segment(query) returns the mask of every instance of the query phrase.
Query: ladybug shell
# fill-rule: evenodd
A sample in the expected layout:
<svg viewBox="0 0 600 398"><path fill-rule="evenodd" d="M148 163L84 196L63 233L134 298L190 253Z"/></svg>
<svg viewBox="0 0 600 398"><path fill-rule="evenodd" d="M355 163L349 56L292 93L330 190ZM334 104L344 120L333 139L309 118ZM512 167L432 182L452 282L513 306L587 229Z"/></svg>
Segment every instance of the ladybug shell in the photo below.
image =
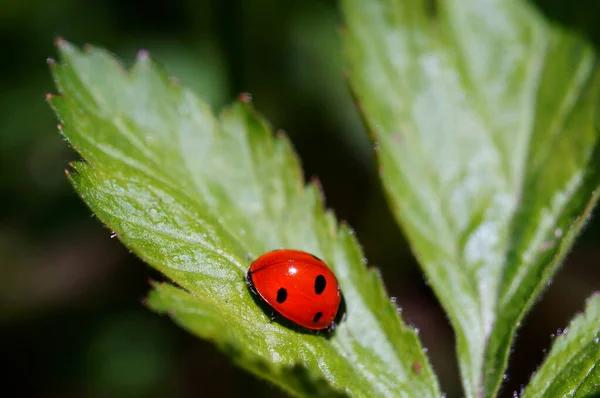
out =
<svg viewBox="0 0 600 398"><path fill-rule="evenodd" d="M301 326L311 330L332 329L341 301L341 293L336 277L324 262L314 255L299 250L275 250L262 255L252 263L246 277L249 286L268 304L276 311L284 317Z"/></svg>

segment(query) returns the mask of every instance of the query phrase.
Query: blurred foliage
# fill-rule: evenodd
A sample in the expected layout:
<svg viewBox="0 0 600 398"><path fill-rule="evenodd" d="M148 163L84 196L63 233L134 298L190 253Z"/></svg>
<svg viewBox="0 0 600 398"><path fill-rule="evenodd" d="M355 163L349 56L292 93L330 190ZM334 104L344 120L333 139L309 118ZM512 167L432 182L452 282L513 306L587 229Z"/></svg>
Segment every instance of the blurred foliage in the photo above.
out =
<svg viewBox="0 0 600 398"><path fill-rule="evenodd" d="M451 332L444 316L415 264L391 216L376 179L372 149L345 83L339 40L340 18L336 2L329 0L282 1L272 0L178 0L167 2L64 0L45 2L38 0L5 0L0 2L0 41L3 57L0 76L0 287L0 357L8 367L0 377L7 397L136 396L192 397L202 391L208 396L281 396L280 391L234 368L224 356L145 309L139 302L148 290L147 279L159 277L115 242L74 193L62 174L67 161L75 158L56 131L56 120L44 101L45 93L54 90L45 59L56 56L52 40L61 34L78 44L93 43L112 49L129 64L138 48L146 48L173 74L219 108L244 90L252 93L255 105L276 128L285 128L299 154L307 177L317 175L321 180L329 207L353 226L371 264L381 269L387 289L403 308L403 317L420 328L421 336L448 397L460 396ZM592 291L600 289L600 223L596 217L543 298L523 322L510 362L505 397L525 384L546 353L553 333L559 328L564 328ZM535 4L557 23L583 30L599 43L597 1L568 2L536 0ZM146 365L131 369L127 384L116 371L142 363Z"/></svg>
<svg viewBox="0 0 600 398"><path fill-rule="evenodd" d="M377 152L382 181L390 198L390 204L433 288L447 312L456 335L459 366L466 397L496 396L502 382L517 325L549 283L586 223L600 195L600 133L598 129L600 78L597 54L589 41L550 22L527 2L500 0L462 0L439 3L434 15L424 1L400 2L376 2L348 0L343 2L347 32L344 46L348 55L349 77L379 148Z"/></svg>

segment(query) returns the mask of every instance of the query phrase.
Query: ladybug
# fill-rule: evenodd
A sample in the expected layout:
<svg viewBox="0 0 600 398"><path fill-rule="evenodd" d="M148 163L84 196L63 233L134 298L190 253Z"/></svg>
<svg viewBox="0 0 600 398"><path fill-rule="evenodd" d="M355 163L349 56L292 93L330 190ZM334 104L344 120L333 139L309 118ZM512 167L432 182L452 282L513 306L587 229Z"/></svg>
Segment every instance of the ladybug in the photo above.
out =
<svg viewBox="0 0 600 398"><path fill-rule="evenodd" d="M313 331L327 330L329 332L333 331L342 299L342 294L337 280L334 274L326 264L319 258L309 253L297 250L282 249L268 252L262 255L252 262L246 276L246 282L252 293L256 294L277 313L297 325Z"/></svg>

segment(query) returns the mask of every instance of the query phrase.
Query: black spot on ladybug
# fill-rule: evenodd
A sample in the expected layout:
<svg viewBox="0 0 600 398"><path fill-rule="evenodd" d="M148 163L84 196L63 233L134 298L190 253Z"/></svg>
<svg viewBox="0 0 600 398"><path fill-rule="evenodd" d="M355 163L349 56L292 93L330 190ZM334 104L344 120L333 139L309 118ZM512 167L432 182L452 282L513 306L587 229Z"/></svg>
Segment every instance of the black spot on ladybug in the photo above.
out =
<svg viewBox="0 0 600 398"><path fill-rule="evenodd" d="M314 317L313 320L314 323L317 323L322 316L323 315L322 312L317 312Z"/></svg>
<svg viewBox="0 0 600 398"><path fill-rule="evenodd" d="M312 257L317 260L321 262L323 262L323 260L322 260L318 257L312 254L311 255Z"/></svg>
<svg viewBox="0 0 600 398"><path fill-rule="evenodd" d="M278 292L277 293L276 301L281 304L285 302L287 298L287 292L285 288L279 288Z"/></svg>
<svg viewBox="0 0 600 398"><path fill-rule="evenodd" d="M326 278L322 275L318 275L315 280L314 288L316 294L320 294L325 290L326 284Z"/></svg>

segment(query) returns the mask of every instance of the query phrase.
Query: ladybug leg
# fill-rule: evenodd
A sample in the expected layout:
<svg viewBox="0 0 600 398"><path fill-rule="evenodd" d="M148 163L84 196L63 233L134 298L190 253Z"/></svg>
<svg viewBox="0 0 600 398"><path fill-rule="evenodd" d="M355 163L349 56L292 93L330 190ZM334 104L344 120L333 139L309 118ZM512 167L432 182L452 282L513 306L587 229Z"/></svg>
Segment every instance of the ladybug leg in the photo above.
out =
<svg viewBox="0 0 600 398"><path fill-rule="evenodd" d="M334 322L332 322L330 326L326 329L328 333L330 333L334 331L336 327L336 323Z"/></svg>
<svg viewBox="0 0 600 398"><path fill-rule="evenodd" d="M344 322L347 318L347 314L345 311L342 316L342 320L340 321Z"/></svg>
<svg viewBox="0 0 600 398"><path fill-rule="evenodd" d="M245 276L245 281L250 290L254 295L258 295L258 293L254 287L253 283L252 282L250 272L247 272Z"/></svg>
<svg viewBox="0 0 600 398"><path fill-rule="evenodd" d="M277 315L276 312L272 312L270 316L270 322L274 321L277 319Z"/></svg>

